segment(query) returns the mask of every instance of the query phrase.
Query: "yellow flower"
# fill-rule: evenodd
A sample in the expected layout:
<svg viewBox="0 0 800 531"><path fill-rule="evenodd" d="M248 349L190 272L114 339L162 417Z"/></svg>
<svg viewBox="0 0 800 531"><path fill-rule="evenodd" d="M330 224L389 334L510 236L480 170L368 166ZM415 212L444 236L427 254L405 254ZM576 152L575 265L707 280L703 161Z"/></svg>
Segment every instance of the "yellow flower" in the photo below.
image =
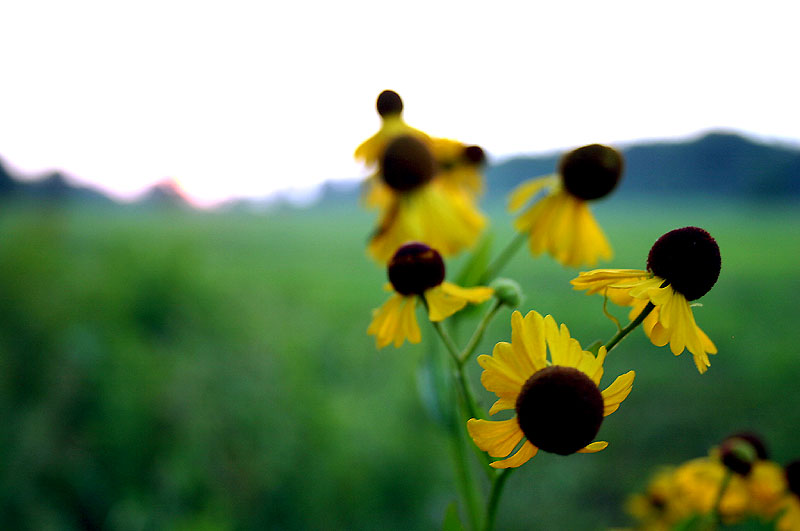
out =
<svg viewBox="0 0 800 531"><path fill-rule="evenodd" d="M459 311L468 303L478 304L487 300L493 295L493 289L486 287L463 288L451 283L444 281L445 271L443 260L437 251L424 244L414 242L401 246L394 255L388 266L389 287L394 293L381 307L373 312L373 319L367 330L368 335L375 335L377 347L382 348L392 343L398 348L407 340L411 343L420 343L421 335L415 312L417 301L421 298L427 306L429 318L432 322L441 321Z"/></svg>
<svg viewBox="0 0 800 531"><path fill-rule="evenodd" d="M441 138L432 138L431 148L438 167L436 179L441 181L444 186L453 191L463 191L470 197L474 198L482 194L484 190L484 182L483 169L486 159L483 149L476 145L467 145L456 140Z"/></svg>
<svg viewBox="0 0 800 531"><path fill-rule="evenodd" d="M687 507L693 514L708 514L714 509L726 475L730 473L719 460L706 457L691 460L679 466L675 473L675 483L678 490L679 502ZM719 514L723 521L727 523L735 522L745 516L749 505L749 495L745 481L742 477L732 473L719 504Z"/></svg>
<svg viewBox="0 0 800 531"><path fill-rule="evenodd" d="M766 520L772 519L780 509L786 492L787 484L783 468L771 461L765 460L760 460L755 462L750 473L747 478L747 486L751 503L750 512L757 515Z"/></svg>
<svg viewBox="0 0 800 531"><path fill-rule="evenodd" d="M559 327L551 316L543 317L533 310L524 317L516 310L511 319L512 334L511 343L501 342L494 347L492 356L480 355L477 362L485 369L480 378L485 388L499 396L489 412L491 416L500 411L514 409L517 414L509 420L495 421L472 419L468 420L468 431L476 445L493 457L508 457L525 437L517 452L503 460L494 461L491 466L497 468L518 467L532 458L539 450L565 455L577 452L591 453L601 451L609 444L603 441L591 442L599 430L604 417L614 412L631 391L635 373L631 371L617 378L608 388L601 392L598 387L602 374L606 350L601 346L597 356L582 350L577 340L571 338L566 325ZM546 354L549 347L550 361Z"/></svg>
<svg viewBox="0 0 800 531"><path fill-rule="evenodd" d="M403 106L402 100L396 92L389 90L385 90L379 95L376 103L377 111L381 118L381 126L378 132L358 146L354 154L355 159L369 166L376 166L379 161L388 142L400 135L412 135L425 141L429 141L428 135L406 124L402 116Z"/></svg>
<svg viewBox="0 0 800 531"><path fill-rule="evenodd" d="M634 319L652 304L653 308L642 323L644 331L655 346L664 346L669 343L672 353L679 356L686 348L693 354L695 363L700 373L704 373L710 365L708 354L716 354L717 350L714 344L696 324L690 303L706 294L713 286L718 278L721 266L721 260L717 242L704 230L694 226L671 231L659 238L650 250L647 262L647 270L623 269L599 269L581 273L571 282L576 290L587 290L587 295L598 293L623 306L632 306L629 318Z"/></svg>
<svg viewBox="0 0 800 531"><path fill-rule="evenodd" d="M600 198L611 192L622 175L623 161L621 154L611 147L593 144L568 152L561 160L558 174L542 177L524 182L512 191L509 200L509 211L518 211L540 192L545 191L547 195L523 212L515 221L515 228L521 232L529 233L529 246L534 257L547 250L557 261L567 266L594 265L599 258L610 259L613 254L608 241L588 208L587 201Z"/></svg>
<svg viewBox="0 0 800 531"><path fill-rule="evenodd" d="M383 184L383 198L375 201L383 208L377 228L369 241L368 251L377 261L386 262L400 245L408 241L421 241L433 247L447 257L475 243L486 222L485 218L475 207L471 198L462 190L448 189L441 180L434 178L436 173L436 162L425 143L411 136L399 136L390 142L384 151L381 161L380 178Z"/></svg>

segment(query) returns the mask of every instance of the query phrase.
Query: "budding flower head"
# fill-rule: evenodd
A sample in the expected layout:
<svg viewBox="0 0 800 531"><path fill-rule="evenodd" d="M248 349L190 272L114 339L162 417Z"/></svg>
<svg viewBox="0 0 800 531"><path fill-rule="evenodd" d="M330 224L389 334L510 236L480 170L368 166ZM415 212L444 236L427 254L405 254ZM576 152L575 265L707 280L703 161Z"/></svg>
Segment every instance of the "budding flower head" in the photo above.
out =
<svg viewBox="0 0 800 531"><path fill-rule="evenodd" d="M668 232L660 237L651 248L647 261L647 269L657 276L666 280L674 290L682 294L689 301L695 300L706 294L714 285L718 279L721 267L721 257L719 248L713 237L704 229L696 227L685 227Z"/></svg>
<svg viewBox="0 0 800 531"><path fill-rule="evenodd" d="M789 490L797 496L800 497L800 459L787 464L784 469Z"/></svg>
<svg viewBox="0 0 800 531"><path fill-rule="evenodd" d="M560 162L559 173L566 191L578 198L586 200L596 199L605 196L614 189L621 177L624 165L622 155L616 150L608 146L597 144L592 144L575 149L563 156Z"/></svg>
<svg viewBox="0 0 800 531"><path fill-rule="evenodd" d="M491 282L490 287L494 290L494 294L497 299L504 304L512 308L518 307L522 300L522 292L521 288L517 282L511 279L505 278L498 278Z"/></svg>
<svg viewBox="0 0 800 531"><path fill-rule="evenodd" d="M386 147L381 160L381 175L385 183L395 191L404 192L414 189L430 181L436 170L436 165L433 156L427 146L421 141L413 136L403 135L392 140Z"/></svg>
<svg viewBox="0 0 800 531"><path fill-rule="evenodd" d="M572 367L553 365L536 372L526 381L517 399L515 408L519 425L525 436L532 444L545 451L562 455L571 454L583 448L590 443L598 432L603 419L604 407L604 400L598 387L584 372Z"/></svg>
<svg viewBox="0 0 800 531"><path fill-rule="evenodd" d="M721 461L727 468L736 473L745 476L749 474L755 461L766 459L768 455L763 441L756 435L752 433L739 433L730 436L723 440L719 448Z"/></svg>
<svg viewBox="0 0 800 531"><path fill-rule="evenodd" d="M395 253L388 265L388 277L395 291L403 295L422 295L427 289L437 286L443 282L445 275L445 267L441 256L439 252L422 243L412 242L400 247Z"/></svg>
<svg viewBox="0 0 800 531"><path fill-rule="evenodd" d="M486 156L484 150L479 146L475 145L471 145L464 148L463 155L467 162L474 165L479 165L484 164L486 160Z"/></svg>
<svg viewBox="0 0 800 531"><path fill-rule="evenodd" d="M402 100L398 94L391 90L385 90L378 96L376 104L378 114L382 117L387 117L385 116L402 113L403 108L403 104Z"/></svg>

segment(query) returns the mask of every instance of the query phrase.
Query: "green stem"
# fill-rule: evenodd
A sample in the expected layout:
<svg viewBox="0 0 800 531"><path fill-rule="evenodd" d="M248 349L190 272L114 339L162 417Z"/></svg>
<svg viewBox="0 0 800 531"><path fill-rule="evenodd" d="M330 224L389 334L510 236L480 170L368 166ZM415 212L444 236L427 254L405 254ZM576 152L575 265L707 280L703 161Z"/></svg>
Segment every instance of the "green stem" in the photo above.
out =
<svg viewBox="0 0 800 531"><path fill-rule="evenodd" d="M463 365L460 361L458 349L440 322L433 322L432 325L441 338L454 361L456 365L456 378L458 382L467 406L467 412L471 418L483 418L486 416L481 414L470 387L468 383L463 369Z"/></svg>
<svg viewBox="0 0 800 531"><path fill-rule="evenodd" d="M649 301L640 314L624 328L620 331L606 343L605 348L609 352L629 333L639 325L652 311L656 307Z"/></svg>
<svg viewBox="0 0 800 531"><path fill-rule="evenodd" d="M486 517L484 531L492 531L494 528L497 512L501 495L506 482L508 478L513 470L512 468L508 468L502 470L492 478L490 495L487 506Z"/></svg>
<svg viewBox="0 0 800 531"><path fill-rule="evenodd" d="M724 494L730 483L733 475L732 471L726 468L726 471L721 483L719 491L712 507L711 518L711 528L715 530L721 519L721 504Z"/></svg>
<svg viewBox="0 0 800 531"><path fill-rule="evenodd" d="M463 366L467 360L474 352L482 338L486 328L503 304L499 299L495 298L492 303L489 309L483 317L475 331L464 349L459 356L458 363L459 366Z"/></svg>
<svg viewBox="0 0 800 531"><path fill-rule="evenodd" d="M516 253L529 236L527 232L518 232L516 235L496 258L491 262L486 271L480 278L479 284L483 285L497 276L507 263Z"/></svg>
<svg viewBox="0 0 800 531"><path fill-rule="evenodd" d="M472 474L470 471L469 463L465 454L464 449L463 428L459 425L453 433L452 441L457 477L463 500L466 506L467 515L470 521L471 528L477 530L479 527L481 512L479 500L480 495Z"/></svg>

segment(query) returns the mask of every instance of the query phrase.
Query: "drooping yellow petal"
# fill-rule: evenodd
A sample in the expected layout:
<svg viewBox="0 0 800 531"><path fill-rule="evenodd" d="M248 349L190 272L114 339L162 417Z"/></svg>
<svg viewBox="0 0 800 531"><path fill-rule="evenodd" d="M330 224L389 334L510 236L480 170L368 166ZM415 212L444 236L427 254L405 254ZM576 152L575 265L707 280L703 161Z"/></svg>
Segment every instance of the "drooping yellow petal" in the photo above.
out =
<svg viewBox="0 0 800 531"><path fill-rule="evenodd" d="M468 302L473 303L481 303L490 298L494 292L492 288L484 287L462 288L454 284L447 282L446 282L425 291L424 296L428 304L430 321L438 322L443 320L462 309Z"/></svg>
<svg viewBox="0 0 800 531"><path fill-rule="evenodd" d="M382 212L378 226L369 243L368 250L371 256L381 262L387 262L398 248L409 241L418 241L438 250L444 256L449 256L473 245L476 241L486 223L486 219L464 193L448 191L434 180L411 191L399 193L395 192L391 202Z"/></svg>
<svg viewBox="0 0 800 531"><path fill-rule="evenodd" d="M519 427L516 418L503 421L494 421L474 419L470 419L467 424L469 434L477 446L482 450L487 452L491 457L504 457L509 455L523 437L523 433Z"/></svg>
<svg viewBox="0 0 800 531"><path fill-rule="evenodd" d="M523 206L538 193L544 189L558 184L558 176L554 175L549 175L526 181L517 186L509 195L509 202L508 209L512 212L518 210Z"/></svg>
<svg viewBox="0 0 800 531"><path fill-rule="evenodd" d="M520 215L514 223L515 228L520 231L529 233L529 246L534 257L546 250L558 261L566 266L593 265L600 258L609 259L613 254L605 236L590 211L585 201L579 199L564 191L559 185L551 189L550 193ZM530 190L521 187L518 196L511 195L515 205L524 203Z"/></svg>
<svg viewBox="0 0 800 531"><path fill-rule="evenodd" d="M493 462L489 465L494 468L501 469L518 467L525 463L537 454L539 448L535 446L529 441L525 441L517 452L509 458Z"/></svg>
<svg viewBox="0 0 800 531"><path fill-rule="evenodd" d="M604 441L596 441L591 443L582 449L578 450L577 453L596 453L603 450L608 446L608 442Z"/></svg>
<svg viewBox="0 0 800 531"><path fill-rule="evenodd" d="M635 375L635 371L630 371L617 377L613 383L601 393L604 403L604 416L607 416L616 411L621 403L625 400L631 391Z"/></svg>
<svg viewBox="0 0 800 531"><path fill-rule="evenodd" d="M444 281L441 285L442 290L448 295L461 298L472 304L478 304L486 301L494 295L494 290L489 287L478 286L476 287L464 288L452 283Z"/></svg>
<svg viewBox="0 0 800 531"><path fill-rule="evenodd" d="M606 350L604 346L601 346L597 357L586 351L582 352L581 359L577 367L576 368L584 373L598 386L604 372L603 365L603 361L606 355Z"/></svg>
<svg viewBox="0 0 800 531"><path fill-rule="evenodd" d="M394 294L378 309L373 312L373 318L366 332L370 335L375 335L377 348L382 348L393 342L395 347L401 346L405 340L418 344L421 340L421 335L416 318L415 309L416 297L406 297L399 294Z"/></svg>
<svg viewBox="0 0 800 531"><path fill-rule="evenodd" d="M443 320L461 310L467 303L466 299L450 295L443 290L441 285L425 290L424 297L427 302L429 311L429 319L433 322L438 322Z"/></svg>
<svg viewBox="0 0 800 531"><path fill-rule="evenodd" d="M354 158L368 166L376 166L380 159L387 144L393 139L401 135L410 135L420 139L427 143L431 142L428 135L406 124L400 113L389 115L382 117L380 129L372 136L357 147L354 154Z"/></svg>
<svg viewBox="0 0 800 531"><path fill-rule="evenodd" d="M549 315L545 317L545 326L547 338L547 343L550 351L550 355L553 365L557 365L577 368L580 364L581 360L583 356L583 352L578 341L571 337L568 328L563 322L559 328L552 316Z"/></svg>
<svg viewBox="0 0 800 531"><path fill-rule="evenodd" d="M482 355L476 359L484 370L481 375L481 381L486 389L497 394L510 394L517 395L531 373L521 372L515 355L510 343L500 342L494 347L492 356Z"/></svg>

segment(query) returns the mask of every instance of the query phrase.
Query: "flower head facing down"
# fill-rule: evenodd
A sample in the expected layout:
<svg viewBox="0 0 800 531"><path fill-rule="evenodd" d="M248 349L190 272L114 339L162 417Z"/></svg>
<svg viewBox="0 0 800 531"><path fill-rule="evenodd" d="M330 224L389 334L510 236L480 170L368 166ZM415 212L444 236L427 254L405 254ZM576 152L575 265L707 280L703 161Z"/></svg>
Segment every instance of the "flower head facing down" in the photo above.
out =
<svg viewBox="0 0 800 531"><path fill-rule="evenodd" d="M622 175L624 163L621 154L611 147L598 144L592 144L575 149L563 157L560 162L559 173L566 191L577 198L585 200L592 200L601 198L609 194L616 186Z"/></svg>
<svg viewBox="0 0 800 531"><path fill-rule="evenodd" d="M433 322L442 321L465 307L467 303L480 304L493 296L493 289L486 287L463 288L445 281L445 266L439 252L427 245L417 242L411 242L401 246L394 254L388 264L389 289L395 293L380 307L373 311L373 317L367 331L368 335L375 335L377 348L382 348L393 342L395 347L399 347L407 340L412 343L420 343L421 335L415 312L417 300L422 299L427 307L429 319Z"/></svg>
<svg viewBox="0 0 800 531"><path fill-rule="evenodd" d="M444 255L452 255L473 244L477 239L486 221L484 217L475 207L469 194L460 189L448 187L437 175L437 163L427 143L412 135L399 135L390 141L382 155L378 177L372 179L371 196L382 210L377 229L372 234L368 247L369 253L377 260L385 263L399 246L409 241L420 241L435 248Z"/></svg>
<svg viewBox="0 0 800 531"><path fill-rule="evenodd" d="M377 111L381 119L381 126L377 132L358 146L354 154L355 159L369 166L375 166L379 161L388 142L400 135L410 135L428 141L428 135L406 124L402 116L404 105L400 96L392 90L384 90L379 95L376 102Z"/></svg>
<svg viewBox="0 0 800 531"><path fill-rule="evenodd" d="M524 182L511 192L508 209L516 212L541 192L545 192L544 197L524 210L515 221L515 229L528 234L530 251L535 256L546 251L565 266L594 265L600 258L609 259L612 255L611 247L587 206L587 201L604 197L614 189L622 176L624 165L622 155L616 150L608 146L593 144L573 150L562 157L557 174L534 179Z"/></svg>
<svg viewBox="0 0 800 531"><path fill-rule="evenodd" d="M718 449L720 460L724 466L733 472L743 476L749 475L755 463L760 460L764 460L768 458L766 447L760 437L753 433L745 432L731 435L725 438L720 445Z"/></svg>
<svg viewBox="0 0 800 531"><path fill-rule="evenodd" d="M658 239L649 252L647 264L648 270L624 269L599 269L582 273L571 281L575 290L587 290L587 294L602 294L617 304L632 307L629 316L633 320L644 311L650 311L642 322L643 330L655 346L669 345L672 353L679 356L686 348L692 353L699 372L704 373L710 365L708 354L717 354L716 346L696 324L690 303L708 292L717 281L721 268L721 257L717 243L706 230L696 227L683 227L669 232Z"/></svg>
<svg viewBox="0 0 800 531"><path fill-rule="evenodd" d="M670 231L659 238L652 247L647 257L647 270L652 272L655 276L665 279L674 289L690 301L698 299L710 291L718 279L721 269L721 257L718 245L708 232L698 227L686 227Z"/></svg>
<svg viewBox="0 0 800 531"><path fill-rule="evenodd" d="M539 449L562 455L597 452L607 447L606 441L591 442L598 432L604 418L614 412L630 393L635 374L632 370L617 378L607 389L600 391L599 387L606 351L601 347L597 356L582 350L579 343L571 337L565 325L558 326L552 316L543 317L533 310L525 316L515 310L511 319L512 333L511 343L501 342L496 345L491 356L483 355L477 358L484 370L480 378L485 388L499 396L489 412L492 416L502 410L514 410L515 416L507 420L495 421L472 419L468 420L468 430L476 445L493 457L506 457L491 464L495 468L517 467L528 461Z"/></svg>
<svg viewBox="0 0 800 531"><path fill-rule="evenodd" d="M401 135L389 142L381 158L380 175L384 183L397 192L407 192L415 189L429 182L436 171L436 164L431 152L421 140L409 135Z"/></svg>

